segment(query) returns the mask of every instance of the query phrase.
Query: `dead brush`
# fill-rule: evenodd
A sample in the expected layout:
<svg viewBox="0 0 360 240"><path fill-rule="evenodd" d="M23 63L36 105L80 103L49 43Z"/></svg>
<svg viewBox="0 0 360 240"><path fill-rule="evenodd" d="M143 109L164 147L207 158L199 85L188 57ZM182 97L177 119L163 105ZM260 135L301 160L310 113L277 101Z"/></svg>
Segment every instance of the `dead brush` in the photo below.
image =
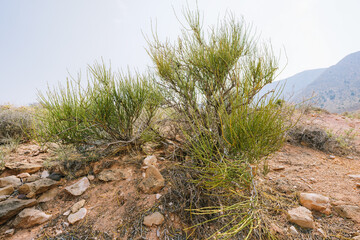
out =
<svg viewBox="0 0 360 240"><path fill-rule="evenodd" d="M281 237L270 231L272 222L280 219L283 212L298 203L295 195L289 195L281 193L264 184L257 185L256 189L250 188L240 190L234 188L230 190L223 188L205 188L198 180L201 173L185 163L183 165L174 167L168 170L165 176L170 182L171 187L166 195L161 198L161 206L167 212L175 214L182 220L187 239L281 239Z"/></svg>
<svg viewBox="0 0 360 240"><path fill-rule="evenodd" d="M338 155L346 155L354 151L354 145L351 138L344 135L338 134L334 134L321 128L314 126L302 125L298 125L287 132L287 141L294 144L300 144L329 153L332 153Z"/></svg>
<svg viewBox="0 0 360 240"><path fill-rule="evenodd" d="M22 142L29 141L32 130L34 122L32 110L24 107L19 107L19 108L11 106L0 106L0 144L7 144L13 142L14 140Z"/></svg>

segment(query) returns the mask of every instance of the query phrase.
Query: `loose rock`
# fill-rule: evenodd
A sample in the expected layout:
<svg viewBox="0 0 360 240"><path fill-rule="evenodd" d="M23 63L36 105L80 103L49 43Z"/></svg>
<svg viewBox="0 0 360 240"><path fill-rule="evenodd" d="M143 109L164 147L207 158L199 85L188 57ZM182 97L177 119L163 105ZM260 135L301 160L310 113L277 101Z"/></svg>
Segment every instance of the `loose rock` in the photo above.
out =
<svg viewBox="0 0 360 240"><path fill-rule="evenodd" d="M150 166L148 165L156 165L157 161L157 160L156 156L152 155L151 156L147 156L144 160L144 162L143 160L144 165Z"/></svg>
<svg viewBox="0 0 360 240"><path fill-rule="evenodd" d="M146 226L151 227L153 225L161 225L164 221L164 217L161 213L157 212L156 212L152 213L152 214L145 217L144 218L143 224Z"/></svg>
<svg viewBox="0 0 360 240"><path fill-rule="evenodd" d="M87 210L85 208L81 208L78 212L71 214L68 216L68 220L70 224L73 224L81 220L86 216Z"/></svg>
<svg viewBox="0 0 360 240"><path fill-rule="evenodd" d="M52 216L45 213L39 210L32 208L26 208L19 213L15 219L13 223L13 226L17 228L29 228L33 226L41 224L49 220Z"/></svg>
<svg viewBox="0 0 360 240"><path fill-rule="evenodd" d="M289 232L294 235L298 235L298 232L294 226L292 226L289 228Z"/></svg>
<svg viewBox="0 0 360 240"><path fill-rule="evenodd" d="M2 188L0 188L0 196L6 195L10 195L14 192L14 188L13 185L9 185L9 186Z"/></svg>
<svg viewBox="0 0 360 240"><path fill-rule="evenodd" d="M122 180L126 179L126 177L124 173L123 174L123 170L119 169L106 169L99 173L98 178L99 180L107 182L108 181Z"/></svg>
<svg viewBox="0 0 360 240"><path fill-rule="evenodd" d="M83 200L81 200L76 203L71 207L71 212L73 213L77 213L75 212L79 211L79 209L83 207L85 203L85 202L84 198Z"/></svg>
<svg viewBox="0 0 360 240"><path fill-rule="evenodd" d="M289 221L298 225L305 228L314 228L314 223L311 211L304 207L300 207L302 206L295 208L288 211L288 215Z"/></svg>
<svg viewBox="0 0 360 240"><path fill-rule="evenodd" d="M285 169L285 167L281 165L277 166L276 166L272 168L272 170L277 171L281 171Z"/></svg>
<svg viewBox="0 0 360 240"><path fill-rule="evenodd" d="M30 177L30 174L28 173L21 173L17 175L17 177L22 179Z"/></svg>
<svg viewBox="0 0 360 240"><path fill-rule="evenodd" d="M30 177L25 178L25 182L27 183L34 182L40 179L41 177L37 174L33 174L29 176Z"/></svg>
<svg viewBox="0 0 360 240"><path fill-rule="evenodd" d="M340 216L344 218L348 218L356 222L356 223L360 223L360 207L351 205L338 205L340 206L335 206L334 209Z"/></svg>
<svg viewBox="0 0 360 240"><path fill-rule="evenodd" d="M94 175L89 175L87 176L88 180L93 181L95 179Z"/></svg>
<svg viewBox="0 0 360 240"><path fill-rule="evenodd" d="M328 215L331 213L331 209L330 200L329 198L319 194L311 193L300 193L300 203L305 207L311 210L315 210Z"/></svg>
<svg viewBox="0 0 360 240"><path fill-rule="evenodd" d="M69 186L65 188L66 191L75 196L79 196L85 192L90 185L90 183L86 176L82 178L74 184Z"/></svg>
<svg viewBox="0 0 360 240"><path fill-rule="evenodd" d="M5 236L9 237L13 235L15 232L15 230L13 229L9 229L5 231Z"/></svg>
<svg viewBox="0 0 360 240"><path fill-rule="evenodd" d="M6 177L0 178L0 187L5 187L9 185L14 185L12 186L17 187L21 185L21 180L15 176L10 176Z"/></svg>
<svg viewBox="0 0 360 240"><path fill-rule="evenodd" d="M165 185L165 181L158 169L153 166L150 165L146 170L145 177L139 185L139 188L145 193L153 194L156 193L162 189Z"/></svg>
<svg viewBox="0 0 360 240"><path fill-rule="evenodd" d="M72 210L67 210L69 211L64 212L63 215L66 216L70 215L71 211Z"/></svg>
<svg viewBox="0 0 360 240"><path fill-rule="evenodd" d="M15 199L9 199L2 202L0 202L0 225L2 224L25 208L34 206L38 202L34 199L25 200Z"/></svg>
<svg viewBox="0 0 360 240"><path fill-rule="evenodd" d="M348 176L356 181L360 181L360 174L355 174L357 175L348 175Z"/></svg>
<svg viewBox="0 0 360 240"><path fill-rule="evenodd" d="M41 174L41 178L46 178L50 175L48 171L46 170L44 170Z"/></svg>

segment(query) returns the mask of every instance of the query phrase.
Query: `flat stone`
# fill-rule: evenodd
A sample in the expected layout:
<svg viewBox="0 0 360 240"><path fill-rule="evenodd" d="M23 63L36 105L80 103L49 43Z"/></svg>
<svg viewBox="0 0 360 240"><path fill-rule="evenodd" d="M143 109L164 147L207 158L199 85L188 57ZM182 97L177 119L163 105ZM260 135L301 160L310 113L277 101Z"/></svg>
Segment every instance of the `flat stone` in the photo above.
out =
<svg viewBox="0 0 360 240"><path fill-rule="evenodd" d="M52 216L45 213L39 210L32 208L26 208L19 213L15 219L12 225L16 228L29 228L43 223L49 220Z"/></svg>
<svg viewBox="0 0 360 240"><path fill-rule="evenodd" d="M0 196L7 195L11 195L14 191L15 190L13 186L14 185L9 185L9 186L2 188L0 188Z"/></svg>
<svg viewBox="0 0 360 240"><path fill-rule="evenodd" d="M9 219L17 214L22 210L25 208L30 207L31 207L37 204L37 201L34 199L25 200L15 199L11 198L13 199L10 199L0 202L0 225L7 221Z"/></svg>
<svg viewBox="0 0 360 240"><path fill-rule="evenodd" d="M81 209L79 208L82 208L84 206L85 202L84 198L83 200L81 200L74 204L71 208L71 212L74 213L75 213Z"/></svg>
<svg viewBox="0 0 360 240"><path fill-rule="evenodd" d="M285 169L285 167L281 165L277 166L275 166L271 169L274 171L281 171Z"/></svg>
<svg viewBox="0 0 360 240"><path fill-rule="evenodd" d="M39 171L44 167L40 164L30 163L20 162L16 162L14 163L9 163L5 164L5 168L6 168L14 172L19 173L34 173Z"/></svg>
<svg viewBox="0 0 360 240"><path fill-rule="evenodd" d="M304 207L300 206L300 207L295 208L288 211L288 215L289 221L298 225L301 227L306 228L314 228L314 222L313 217L311 211Z"/></svg>
<svg viewBox="0 0 360 240"><path fill-rule="evenodd" d="M67 210L69 211L64 212L63 215L66 216L70 215L71 211L72 210Z"/></svg>
<svg viewBox="0 0 360 240"><path fill-rule="evenodd" d="M144 165L148 165L146 166L152 165L156 165L157 161L157 160L156 156L152 155L151 156L147 156L143 161Z"/></svg>
<svg viewBox="0 0 360 240"><path fill-rule="evenodd" d="M300 193L300 201L301 205L302 205L310 210L315 210L328 215L331 213L331 209L330 200L329 198L319 194L311 193Z"/></svg>
<svg viewBox="0 0 360 240"><path fill-rule="evenodd" d="M139 187L144 193L153 194L158 193L165 185L165 181L163 177L157 168L151 165L149 165L145 173L145 178L140 182Z"/></svg>
<svg viewBox="0 0 360 240"><path fill-rule="evenodd" d="M37 195L46 191L50 189L58 184L56 181L46 178L44 179L40 179L34 182L28 183L25 184L19 187L19 193L23 194L27 194L31 192L35 193Z"/></svg>
<svg viewBox="0 0 360 240"><path fill-rule="evenodd" d="M4 201L10 197L10 195L4 195L0 196L0 202Z"/></svg>
<svg viewBox="0 0 360 240"><path fill-rule="evenodd" d="M152 214L145 217L144 218L143 224L146 226L150 227L154 225L161 225L164 221L164 217L161 213L157 212L156 212L152 213Z"/></svg>
<svg viewBox="0 0 360 240"><path fill-rule="evenodd" d="M15 187L17 187L21 185L21 180L15 176L10 176L6 177L0 178L0 187L7 187L5 186L11 185Z"/></svg>
<svg viewBox="0 0 360 240"><path fill-rule="evenodd" d="M4 235L8 237L11 236L15 233L15 230L13 229L9 229L7 230L6 230L4 234L6 234Z"/></svg>
<svg viewBox="0 0 360 240"><path fill-rule="evenodd" d="M107 182L110 181L122 180L126 179L126 178L125 174L124 174L122 169L107 169L102 171L101 171L98 176L98 178L99 180Z"/></svg>
<svg viewBox="0 0 360 240"><path fill-rule="evenodd" d="M37 174L33 174L29 176L30 177L25 178L25 182L27 183L34 182L42 178Z"/></svg>
<svg viewBox="0 0 360 240"><path fill-rule="evenodd" d="M79 196L85 192L90 185L90 183L86 176L84 177L72 185L69 186L65 188L66 191L71 194L75 196Z"/></svg>
<svg viewBox="0 0 360 240"><path fill-rule="evenodd" d="M351 205L337 205L339 206L335 206L334 209L341 217L350 219L357 223L360 223L360 207Z"/></svg>
<svg viewBox="0 0 360 240"><path fill-rule="evenodd" d="M95 178L95 176L93 175L89 175L87 176L88 180L93 181Z"/></svg>
<svg viewBox="0 0 360 240"><path fill-rule="evenodd" d="M41 178L46 178L50 175L48 171L46 170L44 170L41 174Z"/></svg>
<svg viewBox="0 0 360 240"><path fill-rule="evenodd" d="M292 225L289 229L289 232L293 235L298 235L299 234L295 227L293 226Z"/></svg>
<svg viewBox="0 0 360 240"><path fill-rule="evenodd" d="M38 202L42 203L50 201L54 199L60 191L58 188L54 188L44 193L38 198Z"/></svg>
<svg viewBox="0 0 360 240"><path fill-rule="evenodd" d="M360 174L357 174L353 175L348 175L349 177L357 181L360 181Z"/></svg>
<svg viewBox="0 0 360 240"><path fill-rule="evenodd" d="M22 179L30 177L30 174L28 173L21 173L17 175L17 177Z"/></svg>
<svg viewBox="0 0 360 240"><path fill-rule="evenodd" d="M81 208L78 212L71 214L68 216L68 220L70 224L73 224L83 219L84 218L85 218L87 211L85 208Z"/></svg>

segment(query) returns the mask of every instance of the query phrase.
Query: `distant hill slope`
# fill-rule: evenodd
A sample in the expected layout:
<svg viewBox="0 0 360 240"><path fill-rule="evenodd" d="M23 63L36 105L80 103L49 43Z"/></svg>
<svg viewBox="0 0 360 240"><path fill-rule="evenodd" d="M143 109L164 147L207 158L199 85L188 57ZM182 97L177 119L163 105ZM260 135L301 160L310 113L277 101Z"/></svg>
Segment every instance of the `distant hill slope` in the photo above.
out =
<svg viewBox="0 0 360 240"><path fill-rule="evenodd" d="M286 100L291 100L294 96L298 94L303 90L312 82L317 78L327 69L323 68L322 68L320 69L306 70L288 78L278 81L276 81L272 83L267 85L261 90L260 95L261 96L266 93L278 87L280 88L283 87L281 97L285 99Z"/></svg>
<svg viewBox="0 0 360 240"><path fill-rule="evenodd" d="M360 109L360 52L356 52L347 56L335 65L328 68L318 77L313 81L301 92L294 97L297 101L308 98L315 94L311 101L317 106L326 109L331 112L341 113L347 111L352 111Z"/></svg>

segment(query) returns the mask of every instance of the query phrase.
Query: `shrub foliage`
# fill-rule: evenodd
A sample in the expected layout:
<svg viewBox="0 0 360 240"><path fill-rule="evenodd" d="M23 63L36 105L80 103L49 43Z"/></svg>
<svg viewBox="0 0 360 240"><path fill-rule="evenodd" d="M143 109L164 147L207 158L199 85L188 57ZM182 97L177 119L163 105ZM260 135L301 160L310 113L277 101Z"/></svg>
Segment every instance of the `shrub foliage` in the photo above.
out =
<svg viewBox="0 0 360 240"><path fill-rule="evenodd" d="M283 142L285 132L289 126L289 109L278 104L279 92L272 92L259 97L258 93L263 87L274 80L278 64L269 45L258 42L250 27L242 21L238 21L232 16L227 16L215 26L206 31L202 27L201 17L198 11L185 10L185 17L187 25L175 43L161 42L155 33L153 40L149 41L149 53L156 67L158 77L157 82L165 96L166 103L177 111L183 121L182 128L187 140L184 150L191 158L191 166L197 173L192 181L200 186L201 198L208 199L209 195L217 197L212 207L207 204L199 207L199 202L192 202L189 207L197 205L197 209L190 209L192 215L208 215L203 224L220 221L223 225L198 238L219 239L246 239L261 226L259 211L260 207L254 177L256 167L252 165L277 150ZM198 223L194 228L202 225Z"/></svg>
<svg viewBox="0 0 360 240"><path fill-rule="evenodd" d="M80 79L78 81L68 80L66 87L61 86L56 90L49 90L46 95L40 94L40 102L44 109L44 114L42 115L43 129L44 136L54 139L58 139L66 143L81 144L95 144L108 143L113 141L126 142L133 142L139 139L144 130L149 126L161 101L161 96L152 83L150 76L137 74L134 76L129 73L114 72L103 64L96 63L92 66L88 67L88 81L86 87L82 85Z"/></svg>

